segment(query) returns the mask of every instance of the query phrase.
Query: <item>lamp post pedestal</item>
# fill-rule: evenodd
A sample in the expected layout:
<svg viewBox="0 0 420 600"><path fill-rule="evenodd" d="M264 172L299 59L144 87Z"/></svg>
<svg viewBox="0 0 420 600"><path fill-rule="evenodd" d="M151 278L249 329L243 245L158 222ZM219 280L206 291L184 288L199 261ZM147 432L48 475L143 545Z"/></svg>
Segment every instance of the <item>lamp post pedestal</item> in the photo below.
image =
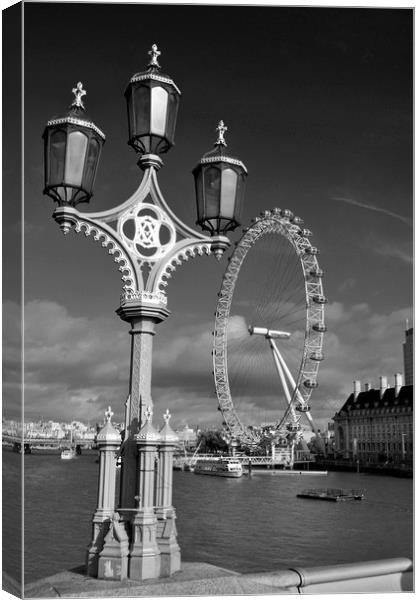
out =
<svg viewBox="0 0 420 600"><path fill-rule="evenodd" d="M118 431L112 426L111 421L112 412L110 407L105 414L107 420L104 426L97 435L97 442L100 454L99 461L99 475L97 499L97 508L94 514L92 522L92 540L87 552L87 575L96 577L98 574L98 562L99 554L103 548L104 538L115 511L116 471L116 454L120 447L121 441L121 437Z"/></svg>
<svg viewBox="0 0 420 600"><path fill-rule="evenodd" d="M168 409L164 416L165 424L160 431L159 460L158 459L156 494L156 507L158 543L161 554L161 577L167 577L180 570L181 564L181 559L180 548L177 541L176 516L175 509L172 504L173 474L173 454L179 439L169 424L170 414Z"/></svg>
<svg viewBox="0 0 420 600"><path fill-rule="evenodd" d="M138 492L138 509L132 522L132 531L129 561L129 575L130 579L138 580L153 579L160 576L161 556L157 540L157 520L154 508L155 490L155 462L157 458L157 448L161 437L151 424L152 407L148 406L146 413L146 423L135 437L139 453Z"/></svg>

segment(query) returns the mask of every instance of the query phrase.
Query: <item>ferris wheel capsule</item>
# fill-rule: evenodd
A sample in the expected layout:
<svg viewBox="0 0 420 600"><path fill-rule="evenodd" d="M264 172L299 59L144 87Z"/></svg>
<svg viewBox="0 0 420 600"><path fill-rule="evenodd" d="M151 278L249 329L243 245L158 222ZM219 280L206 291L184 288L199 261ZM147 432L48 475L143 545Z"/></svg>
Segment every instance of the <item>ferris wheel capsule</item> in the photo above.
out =
<svg viewBox="0 0 420 600"><path fill-rule="evenodd" d="M324 272L321 268L310 269L309 274L313 277L322 277L324 276Z"/></svg>
<svg viewBox="0 0 420 600"><path fill-rule="evenodd" d="M315 255L319 254L319 249L313 246L309 246L305 248L305 253L311 255Z"/></svg>
<svg viewBox="0 0 420 600"><path fill-rule="evenodd" d="M297 216L294 216L291 220L292 223L296 225L303 225L304 222L303 219Z"/></svg>
<svg viewBox="0 0 420 600"><path fill-rule="evenodd" d="M316 380L312 379L306 379L303 384L306 388L311 389L318 387L318 384Z"/></svg>
<svg viewBox="0 0 420 600"><path fill-rule="evenodd" d="M316 351L317 352L312 352L310 355L310 359L316 361L320 361L324 360L324 356L322 352Z"/></svg>
<svg viewBox="0 0 420 600"><path fill-rule="evenodd" d="M328 301L326 297L322 295L314 295L311 297L314 302L318 304L326 304Z"/></svg>
<svg viewBox="0 0 420 600"><path fill-rule="evenodd" d="M303 237L311 237L313 234L311 230L304 228L305 229L300 229L298 230L298 234Z"/></svg>
<svg viewBox="0 0 420 600"><path fill-rule="evenodd" d="M313 330L318 332L321 333L325 333L327 330L327 328L325 324L321 322L317 323L315 323L312 327Z"/></svg>
<svg viewBox="0 0 420 600"><path fill-rule="evenodd" d="M294 216L293 212L288 209L281 209L280 213L282 217L292 220Z"/></svg>
<svg viewBox="0 0 420 600"><path fill-rule="evenodd" d="M295 407L295 409L296 411L301 412L309 412L310 410L310 406L306 405L300 405L300 404Z"/></svg>

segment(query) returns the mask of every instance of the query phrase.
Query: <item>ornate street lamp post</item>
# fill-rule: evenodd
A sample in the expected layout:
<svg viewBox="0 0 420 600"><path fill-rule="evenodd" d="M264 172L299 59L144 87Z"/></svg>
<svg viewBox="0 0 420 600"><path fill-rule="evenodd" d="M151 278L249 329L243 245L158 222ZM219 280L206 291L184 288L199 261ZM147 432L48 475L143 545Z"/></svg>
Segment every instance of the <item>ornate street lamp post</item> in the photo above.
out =
<svg viewBox="0 0 420 600"><path fill-rule="evenodd" d="M164 165L160 154L167 152L173 144L180 91L170 77L162 73L158 61L159 51L154 44L149 54L150 61L146 70L132 77L125 92L127 104L129 131L129 144L136 152L139 166L144 173L139 187L129 199L112 209L100 212L82 213L76 207L79 202L88 202L93 194L93 185L101 150L105 137L101 130L87 117L82 99L86 93L81 82L72 90L76 98L66 116L48 121L44 132L45 158L45 193L59 204L52 215L65 235L72 229L100 241L112 256L122 274L123 287L117 315L130 324L131 352L129 394L126 406L126 430L122 453L119 512L125 524L132 544L130 528L136 522L136 556L142 555L138 540L142 537L140 512L144 510L144 497L139 496L139 475L142 471L145 452L138 453L139 431L147 425L151 427L151 412L145 417L145 409L153 405L151 393L152 345L156 325L168 317L166 289L168 279L180 263L198 255L213 253L219 259L230 243L225 233L238 227L247 170L241 161L226 155L224 134L227 128L220 121L214 150L204 156L194 170L197 207L197 222L210 236L198 233L182 222L172 211L159 189L156 172ZM149 575L144 567L140 578L155 577L157 561ZM154 443L159 448L159 435L156 440L148 440L148 452ZM146 510L150 510L150 491Z"/></svg>

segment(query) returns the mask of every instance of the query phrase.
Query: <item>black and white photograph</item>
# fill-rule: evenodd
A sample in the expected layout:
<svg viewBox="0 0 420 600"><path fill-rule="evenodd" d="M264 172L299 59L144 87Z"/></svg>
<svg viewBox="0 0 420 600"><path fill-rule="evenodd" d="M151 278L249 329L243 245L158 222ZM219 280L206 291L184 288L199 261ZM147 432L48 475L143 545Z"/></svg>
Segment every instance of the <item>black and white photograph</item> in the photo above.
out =
<svg viewBox="0 0 420 600"><path fill-rule="evenodd" d="M394 4L287 4L23 1L3 8L3 208L2 587L8 598L201 597L414 592L413 388L414 382L414 6Z"/></svg>

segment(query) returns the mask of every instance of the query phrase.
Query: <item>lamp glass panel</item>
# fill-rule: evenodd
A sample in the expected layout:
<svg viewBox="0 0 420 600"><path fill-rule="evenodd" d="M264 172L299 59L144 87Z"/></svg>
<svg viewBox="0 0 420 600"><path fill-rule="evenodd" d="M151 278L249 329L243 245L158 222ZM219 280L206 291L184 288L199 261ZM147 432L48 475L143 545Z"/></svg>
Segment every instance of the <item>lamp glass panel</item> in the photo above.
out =
<svg viewBox="0 0 420 600"><path fill-rule="evenodd" d="M158 86L151 89L151 133L162 136L165 136L166 127L168 104L168 92L163 88Z"/></svg>
<svg viewBox="0 0 420 600"><path fill-rule="evenodd" d="M235 211L235 217L238 222L242 219L243 208L244 202L245 186L245 182L246 176L242 173L238 178L237 197Z"/></svg>
<svg viewBox="0 0 420 600"><path fill-rule="evenodd" d="M50 139L50 157L49 155L50 167L49 180L46 185L56 185L63 182L66 147L66 132L59 130L52 133Z"/></svg>
<svg viewBox="0 0 420 600"><path fill-rule="evenodd" d="M170 142L173 143L175 135L175 129L177 113L178 106L177 105L177 96L173 93L168 94L168 114L167 133L167 137Z"/></svg>
<svg viewBox="0 0 420 600"><path fill-rule="evenodd" d="M203 185L203 176L201 170L195 177L196 200L197 204L197 221L201 221L203 217L204 209Z"/></svg>
<svg viewBox="0 0 420 600"><path fill-rule="evenodd" d="M85 170L84 187L89 193L92 189L93 185L98 161L99 149L99 144L96 139L93 138L90 140Z"/></svg>
<svg viewBox="0 0 420 600"><path fill-rule="evenodd" d="M234 217L237 182L237 174L234 170L227 168L222 171L221 201L220 213L223 218L228 219L233 219Z"/></svg>
<svg viewBox="0 0 420 600"><path fill-rule="evenodd" d="M219 216L220 201L221 174L219 168L211 167L205 170L204 180L205 194L205 218L209 219Z"/></svg>
<svg viewBox="0 0 420 600"><path fill-rule="evenodd" d="M134 101L135 121L132 125L133 129L130 133L130 135L142 135L150 133L150 125L149 121L150 117L150 88L143 85L141 85L133 89Z"/></svg>
<svg viewBox="0 0 420 600"><path fill-rule="evenodd" d="M88 140L86 135L79 131L73 131L68 135L67 144L67 148L65 164L65 183L68 185L77 186L81 186L83 174Z"/></svg>

